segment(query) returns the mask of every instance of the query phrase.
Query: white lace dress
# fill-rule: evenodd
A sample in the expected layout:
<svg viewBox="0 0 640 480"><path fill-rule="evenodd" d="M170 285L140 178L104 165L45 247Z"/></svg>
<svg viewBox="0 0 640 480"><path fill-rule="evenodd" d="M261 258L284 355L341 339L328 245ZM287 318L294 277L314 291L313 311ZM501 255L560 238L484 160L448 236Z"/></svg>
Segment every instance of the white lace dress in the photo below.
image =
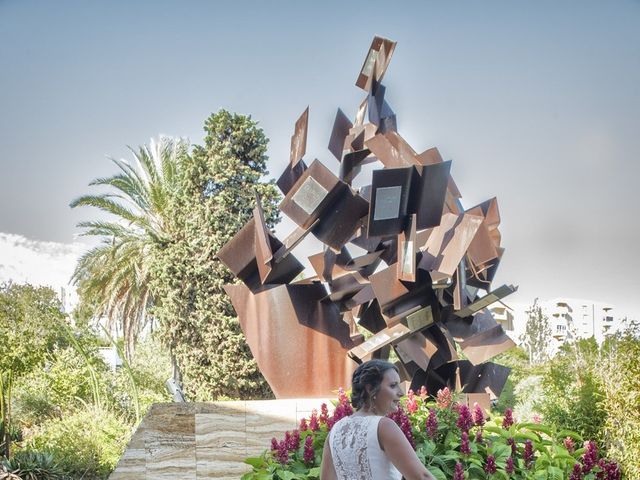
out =
<svg viewBox="0 0 640 480"><path fill-rule="evenodd" d="M400 480L402 476L385 454L380 447L378 439L378 426L381 416L349 416L340 420L333 426L328 439L332 457L338 480Z"/></svg>

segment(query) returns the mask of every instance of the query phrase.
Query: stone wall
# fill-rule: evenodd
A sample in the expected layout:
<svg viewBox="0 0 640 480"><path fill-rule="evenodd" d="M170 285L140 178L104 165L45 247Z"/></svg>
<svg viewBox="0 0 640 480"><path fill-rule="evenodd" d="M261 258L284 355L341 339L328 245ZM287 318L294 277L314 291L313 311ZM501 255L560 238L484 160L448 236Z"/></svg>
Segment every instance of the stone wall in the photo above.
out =
<svg viewBox="0 0 640 480"><path fill-rule="evenodd" d="M154 404L140 424L116 468L109 478L113 480L133 480L170 479L174 480L217 479L238 479L251 468L242 461L249 456L257 456L270 446L270 439L275 436L281 438L285 431L296 428L301 418L309 416L313 408L318 408L324 402L331 405L327 399L291 399L287 400L244 401L224 401L209 403L174 403Z"/></svg>

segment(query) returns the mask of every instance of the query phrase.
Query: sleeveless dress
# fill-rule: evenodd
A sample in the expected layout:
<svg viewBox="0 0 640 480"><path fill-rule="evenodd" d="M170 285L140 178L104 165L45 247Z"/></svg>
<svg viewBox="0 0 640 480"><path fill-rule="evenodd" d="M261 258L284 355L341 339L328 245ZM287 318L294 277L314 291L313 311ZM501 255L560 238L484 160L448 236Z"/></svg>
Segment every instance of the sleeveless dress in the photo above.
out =
<svg viewBox="0 0 640 480"><path fill-rule="evenodd" d="M338 480L400 480L402 476L385 454L380 447L378 439L378 425L382 416L347 416L337 422L330 431L328 440L333 461Z"/></svg>

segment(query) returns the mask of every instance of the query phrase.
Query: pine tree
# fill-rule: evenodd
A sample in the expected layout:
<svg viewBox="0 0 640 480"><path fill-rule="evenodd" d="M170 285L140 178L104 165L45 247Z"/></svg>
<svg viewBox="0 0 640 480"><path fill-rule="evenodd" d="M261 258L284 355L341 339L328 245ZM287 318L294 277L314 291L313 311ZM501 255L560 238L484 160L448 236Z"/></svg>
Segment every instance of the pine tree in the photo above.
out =
<svg viewBox="0 0 640 480"><path fill-rule="evenodd" d="M215 256L218 251L252 216L256 192L260 195L265 212L265 219L270 228L279 220L277 205L280 196L273 182L265 183L261 179L266 173L266 153L268 140L252 118L222 110L206 119L204 145L194 147L192 154L184 158L180 168L177 193L170 203L168 228L171 239L154 252L154 291L157 302L153 312L160 321L163 338L171 350L181 371L184 391L189 399L201 401L224 397L264 398L272 395L251 354L229 299L223 289L224 284L237 282L233 276Z"/></svg>

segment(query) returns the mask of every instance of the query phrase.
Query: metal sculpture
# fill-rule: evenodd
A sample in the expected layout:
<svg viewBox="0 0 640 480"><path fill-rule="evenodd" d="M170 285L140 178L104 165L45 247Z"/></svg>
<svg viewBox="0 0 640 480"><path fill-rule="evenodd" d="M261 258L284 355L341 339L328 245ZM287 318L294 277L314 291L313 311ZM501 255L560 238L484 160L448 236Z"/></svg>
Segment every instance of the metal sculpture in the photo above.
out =
<svg viewBox="0 0 640 480"><path fill-rule="evenodd" d="M226 287L251 350L261 370L278 398L327 396L339 386L347 386L356 364L371 358L388 358L393 348L401 375L415 390L424 385L431 394L446 386L478 398L499 396L510 369L488 361L514 345L486 307L515 291L516 287L504 285L492 291L491 284L502 255L497 199L493 198L465 211L458 188L450 174L451 161L444 161L435 147L418 154L398 133L395 113L384 98L385 88L381 83L397 43L375 36L355 84L366 92L353 123L341 110L337 111L328 148L340 163L338 176L319 161L305 162L309 107L297 120L291 142L290 163L276 183L285 196L279 208L297 224L297 228L282 242L266 227L259 197L252 219L218 252L218 256L243 283ZM291 252L308 233L324 243L324 250L308 258L316 276L294 281L304 269ZM365 163L380 162L383 168L373 171L371 184L355 190L351 185Z"/></svg>

